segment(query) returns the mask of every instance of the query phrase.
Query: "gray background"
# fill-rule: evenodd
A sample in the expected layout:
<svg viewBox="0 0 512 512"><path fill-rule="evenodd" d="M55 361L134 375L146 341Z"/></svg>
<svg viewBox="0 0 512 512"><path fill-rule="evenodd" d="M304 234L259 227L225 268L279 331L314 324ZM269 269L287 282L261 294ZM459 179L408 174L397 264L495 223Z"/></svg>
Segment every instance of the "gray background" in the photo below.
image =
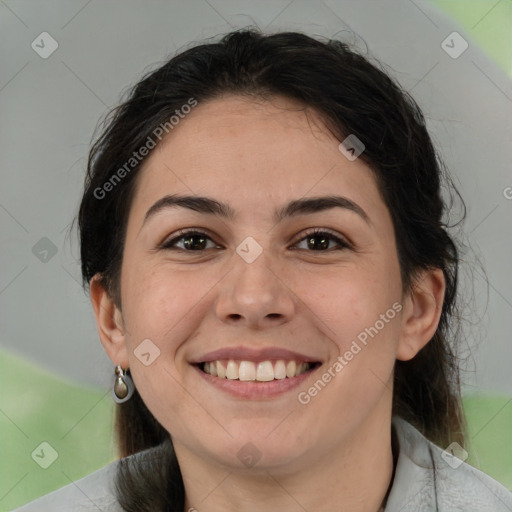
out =
<svg viewBox="0 0 512 512"><path fill-rule="evenodd" d="M0 277L1 345L75 382L109 386L113 369L99 342L89 299L81 289L76 235L65 236L78 207L86 160L93 130L102 115L119 101L121 92L178 50L208 37L251 24L270 31L297 30L314 35L335 36L354 44L379 59L422 106L435 140L468 206L468 217L461 234L472 249L463 256L469 265L463 275L464 298L469 300L474 287L475 301L465 326L467 339L462 356L467 360L466 392L489 391L512 394L512 361L511 224L512 200L505 198L504 190L512 185L510 166L512 91L510 80L473 41L470 34L425 1L340 1L273 0L256 2L228 0L156 1L13 1L0 3L1 62L0 89L0 173L1 272ZM30 47L33 40L46 30L60 45L51 56L44 60ZM469 48L455 60L440 45L451 32L458 31L469 43ZM33 247L46 236L58 251L44 263L33 252ZM487 291L481 268L474 262L481 259L491 285Z"/></svg>

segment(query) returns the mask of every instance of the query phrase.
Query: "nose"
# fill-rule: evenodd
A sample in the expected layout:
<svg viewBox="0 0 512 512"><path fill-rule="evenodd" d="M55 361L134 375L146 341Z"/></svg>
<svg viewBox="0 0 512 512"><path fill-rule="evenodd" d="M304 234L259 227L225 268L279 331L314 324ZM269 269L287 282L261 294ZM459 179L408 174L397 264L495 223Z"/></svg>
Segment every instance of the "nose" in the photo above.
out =
<svg viewBox="0 0 512 512"><path fill-rule="evenodd" d="M266 250L256 260L249 263L237 254L234 255L234 268L224 277L224 282L215 305L216 315L223 322L233 325L239 325L258 330L271 326L277 326L290 321L295 313L297 299L292 290L292 285L282 266L273 261Z"/></svg>

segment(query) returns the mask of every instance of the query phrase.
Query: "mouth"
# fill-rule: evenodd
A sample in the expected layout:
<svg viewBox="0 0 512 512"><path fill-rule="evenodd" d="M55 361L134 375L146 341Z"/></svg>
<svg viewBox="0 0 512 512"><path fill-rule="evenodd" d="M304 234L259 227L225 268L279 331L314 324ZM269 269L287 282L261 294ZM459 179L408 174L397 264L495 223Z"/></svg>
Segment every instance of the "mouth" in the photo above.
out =
<svg viewBox="0 0 512 512"><path fill-rule="evenodd" d="M221 350L207 354L199 360L190 362L204 382L216 389L233 397L245 399L256 400L275 398L300 386L321 366L322 362L306 356L288 351L271 349L267 350L255 351L240 348L235 350Z"/></svg>
<svg viewBox="0 0 512 512"><path fill-rule="evenodd" d="M236 380L244 382L268 382L276 380L292 379L311 371L321 364L318 362L309 362L279 359L274 361L270 360L265 360L257 362L246 360L238 360L230 359L228 360L216 360L203 362L197 365L201 371L207 374L220 379Z"/></svg>

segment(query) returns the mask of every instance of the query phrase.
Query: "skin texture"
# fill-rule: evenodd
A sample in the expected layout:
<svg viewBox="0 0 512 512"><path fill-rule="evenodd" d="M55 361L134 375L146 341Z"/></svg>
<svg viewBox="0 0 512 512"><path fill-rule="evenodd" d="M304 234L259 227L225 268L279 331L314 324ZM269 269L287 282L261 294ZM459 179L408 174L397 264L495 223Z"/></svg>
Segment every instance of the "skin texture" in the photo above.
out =
<svg viewBox="0 0 512 512"><path fill-rule="evenodd" d="M96 278L91 281L91 296L101 341L112 362L131 369L135 384L149 409L172 436L185 484L188 506L203 511L278 510L283 511L378 510L390 482L393 467L390 437L393 371L395 359L410 360L432 337L438 325L445 285L441 270L420 273L412 293L403 294L392 220L378 190L372 171L360 158L350 162L338 149L339 141L329 133L318 116L287 99L278 97L265 101L229 96L199 104L144 161L129 216L121 276L121 313ZM204 381L188 361L215 349L240 346L284 348L312 356L324 364L301 386L273 399L251 400L230 396ZM396 302L403 307L321 391L303 406L297 399L298 392L306 390L348 349L357 335L374 324ZM292 200L337 194L351 199L367 213L369 223L349 209L335 208L274 222L273 211ZM165 194L204 195L229 204L236 214L233 220L180 208L168 208L143 221L147 210ZM187 252L181 239L176 249L156 249L161 242L172 239L183 228L195 228L209 235L207 249ZM313 250L305 237L311 228L327 229L350 243L351 248L340 248L332 238L327 249ZM160 349L160 356L147 367L133 353L147 337ZM252 264L241 258L235 249L250 235L264 251ZM262 458L248 469L236 455L249 441L256 447Z"/></svg>

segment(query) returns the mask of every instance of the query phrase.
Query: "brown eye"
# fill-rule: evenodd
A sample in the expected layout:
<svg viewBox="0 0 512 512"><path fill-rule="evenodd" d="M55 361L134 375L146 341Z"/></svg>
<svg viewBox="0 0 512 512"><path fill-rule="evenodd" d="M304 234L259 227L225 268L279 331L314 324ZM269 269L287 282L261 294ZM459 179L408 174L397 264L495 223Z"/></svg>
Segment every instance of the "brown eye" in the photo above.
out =
<svg viewBox="0 0 512 512"><path fill-rule="evenodd" d="M313 230L300 240L299 242L306 242L306 248L313 251L326 252L333 248L328 247L333 240L338 247L334 247L334 250L349 249L350 245L346 241L335 235L325 230Z"/></svg>
<svg viewBox="0 0 512 512"><path fill-rule="evenodd" d="M203 232L190 230L179 233L179 235L163 243L159 248L164 249L178 249L190 252L195 252L205 250L212 247L207 247L209 241L213 242L210 237ZM182 247L177 246L177 243L182 243ZM215 243L213 247L217 247Z"/></svg>

